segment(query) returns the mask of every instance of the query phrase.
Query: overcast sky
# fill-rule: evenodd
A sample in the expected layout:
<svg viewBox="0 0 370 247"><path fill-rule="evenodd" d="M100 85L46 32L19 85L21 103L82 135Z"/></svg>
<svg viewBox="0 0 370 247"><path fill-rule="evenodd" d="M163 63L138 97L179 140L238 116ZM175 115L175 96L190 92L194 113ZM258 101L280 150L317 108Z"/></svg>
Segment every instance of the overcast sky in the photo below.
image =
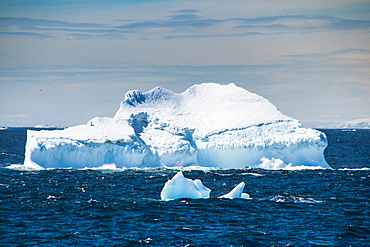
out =
<svg viewBox="0 0 370 247"><path fill-rule="evenodd" d="M134 89L146 91L158 86L178 92L182 92L191 85L204 82L233 83L268 99L286 115L298 119L305 125L320 125L314 122L344 122L355 119L370 117L370 2L366 0L343 1L339 0L283 1L247 0L190 0L176 1L137 0L127 1L68 0L60 1L38 0L1 0L0 5L0 126L33 126L39 124L59 126L68 126L85 123L95 116L113 117L126 91Z"/></svg>

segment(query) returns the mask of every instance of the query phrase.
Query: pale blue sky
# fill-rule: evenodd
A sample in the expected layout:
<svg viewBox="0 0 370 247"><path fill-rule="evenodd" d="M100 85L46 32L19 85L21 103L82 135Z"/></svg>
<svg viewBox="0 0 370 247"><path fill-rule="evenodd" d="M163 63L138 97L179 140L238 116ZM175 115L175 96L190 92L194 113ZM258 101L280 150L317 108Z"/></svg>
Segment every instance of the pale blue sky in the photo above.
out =
<svg viewBox="0 0 370 247"><path fill-rule="evenodd" d="M355 119L370 117L370 1L343 1L339 0L315 1L253 1L239 0L223 1L219 0L149 1L59 1L5 0L0 2L0 126L33 126L37 124L68 126L84 123L96 116L113 116L118 108L125 92L134 89L147 91L158 85L180 93L193 84L206 82L233 83L267 98L285 114L300 120L305 125L314 125L319 123L344 122Z"/></svg>

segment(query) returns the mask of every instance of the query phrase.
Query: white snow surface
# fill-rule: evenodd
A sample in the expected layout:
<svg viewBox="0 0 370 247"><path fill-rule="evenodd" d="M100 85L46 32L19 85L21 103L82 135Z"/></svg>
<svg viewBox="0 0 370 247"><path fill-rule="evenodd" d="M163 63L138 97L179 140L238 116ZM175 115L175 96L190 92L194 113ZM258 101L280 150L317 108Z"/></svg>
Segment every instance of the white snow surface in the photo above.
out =
<svg viewBox="0 0 370 247"><path fill-rule="evenodd" d="M329 168L323 156L327 141L325 134L314 129L302 128L298 120L285 116L274 105L264 98L232 84L224 85L213 83L206 83L192 86L182 93L177 93L157 87L145 93L138 91L128 91L114 118L102 117L95 117L86 124L59 130L28 131L24 166L54 168L74 168L99 167L104 164L115 164L117 168L131 167L188 166L197 166L226 168L259 167L262 158L279 160L279 169L285 164L291 166L317 166ZM263 168L272 169L276 168L276 162L271 162L271 168L266 161Z"/></svg>
<svg viewBox="0 0 370 247"><path fill-rule="evenodd" d="M45 129L50 128L58 128L55 126L53 126L45 124L38 124L40 125L35 125L34 128L41 128Z"/></svg>
<svg viewBox="0 0 370 247"><path fill-rule="evenodd" d="M360 118L362 119L357 119L350 121L349 120L343 128L347 128L362 129L370 129L370 118Z"/></svg>
<svg viewBox="0 0 370 247"><path fill-rule="evenodd" d="M201 180L197 179L193 180L184 177L183 173L180 171L170 180L166 182L161 192L161 200L165 200L165 201L183 198L198 199L205 199L210 197L211 190L202 184Z"/></svg>

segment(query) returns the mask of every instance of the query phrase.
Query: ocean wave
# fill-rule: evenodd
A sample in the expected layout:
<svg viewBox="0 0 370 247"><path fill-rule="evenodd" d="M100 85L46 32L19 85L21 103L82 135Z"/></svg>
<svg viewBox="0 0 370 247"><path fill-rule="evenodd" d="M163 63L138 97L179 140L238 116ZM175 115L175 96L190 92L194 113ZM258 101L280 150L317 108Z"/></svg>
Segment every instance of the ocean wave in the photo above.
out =
<svg viewBox="0 0 370 247"><path fill-rule="evenodd" d="M194 166L176 166L146 167L118 167L113 163L110 164L104 164L98 167L91 167L77 168L73 167L59 168L44 168L35 164L33 165L16 164L12 164L3 168L14 170L25 171L50 170L58 169L85 170L110 170L114 171L137 170L161 170L188 171L203 171L205 172L223 170L241 170L250 169L273 170L286 170L290 171L307 170L334 170L330 168L326 168L319 166L310 166L304 165L294 166L288 165L284 167L276 167L272 166L268 167L261 167L253 168L248 166L241 168L229 168L209 167L193 165ZM370 170L367 166L362 168L343 168L337 169L344 171L359 171ZM245 173L241 175L247 175L262 176L261 174Z"/></svg>
<svg viewBox="0 0 370 247"><path fill-rule="evenodd" d="M257 176L264 176L264 175L257 173L249 172L251 173L242 173L239 175L244 175Z"/></svg>
<svg viewBox="0 0 370 247"><path fill-rule="evenodd" d="M45 169L39 166L35 166L19 164L12 164L6 167L2 167L6 169L7 169L23 171L32 171L43 170Z"/></svg>
<svg viewBox="0 0 370 247"><path fill-rule="evenodd" d="M308 165L297 165L285 164L282 160L278 159L274 159L262 158L261 163L257 167L253 167L247 166L240 168L226 168L206 166L193 165L189 166L173 166L139 167L119 167L114 163L107 164L103 164L97 167L90 167L78 168L74 167L56 168L44 168L40 166L35 163L19 164L12 164L3 168L15 170L26 171L49 170L60 169L83 170L110 170L115 171L136 170L160 170L189 171L201 171L205 172L214 171L243 170L248 169L256 169L277 171L278 170L296 171L305 170L336 170L334 169L325 167ZM342 168L336 169L342 171L365 171L370 170L370 167L364 167L362 168ZM261 176L261 174L245 173L241 175L248 175ZM223 176L227 176L227 174Z"/></svg>
<svg viewBox="0 0 370 247"><path fill-rule="evenodd" d="M366 171L370 170L370 168L366 167L362 167L364 168L341 168L337 170L346 171Z"/></svg>
<svg viewBox="0 0 370 247"><path fill-rule="evenodd" d="M274 196L268 200L279 203L308 203L313 204L317 203L321 203L324 201L314 199L312 198L306 198L297 196L289 195L276 195L278 196Z"/></svg>

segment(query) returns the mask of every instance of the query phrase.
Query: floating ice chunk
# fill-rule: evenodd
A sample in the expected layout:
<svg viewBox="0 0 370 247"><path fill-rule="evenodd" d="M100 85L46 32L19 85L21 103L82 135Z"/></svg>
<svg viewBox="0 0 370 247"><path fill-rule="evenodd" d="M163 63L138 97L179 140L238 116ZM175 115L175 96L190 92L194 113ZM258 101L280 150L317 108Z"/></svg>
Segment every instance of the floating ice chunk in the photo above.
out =
<svg viewBox="0 0 370 247"><path fill-rule="evenodd" d="M241 198L244 199L251 199L249 194L245 193L242 193Z"/></svg>
<svg viewBox="0 0 370 247"><path fill-rule="evenodd" d="M209 195L211 191L212 190L208 188L203 185L201 180L197 179L195 179L194 182L194 184L199 191L200 193L200 198L209 198Z"/></svg>
<svg viewBox="0 0 370 247"><path fill-rule="evenodd" d="M184 177L182 172L180 171L170 180L166 182L161 192L161 199L166 201L171 200L182 198L188 198L195 199L208 198L211 191L209 188L205 187L199 179L194 180L190 179Z"/></svg>
<svg viewBox="0 0 370 247"><path fill-rule="evenodd" d="M219 198L232 199L240 198L245 199L251 199L248 193L243 193L243 191L245 184L244 182L241 182L228 193L224 195L219 197Z"/></svg>

